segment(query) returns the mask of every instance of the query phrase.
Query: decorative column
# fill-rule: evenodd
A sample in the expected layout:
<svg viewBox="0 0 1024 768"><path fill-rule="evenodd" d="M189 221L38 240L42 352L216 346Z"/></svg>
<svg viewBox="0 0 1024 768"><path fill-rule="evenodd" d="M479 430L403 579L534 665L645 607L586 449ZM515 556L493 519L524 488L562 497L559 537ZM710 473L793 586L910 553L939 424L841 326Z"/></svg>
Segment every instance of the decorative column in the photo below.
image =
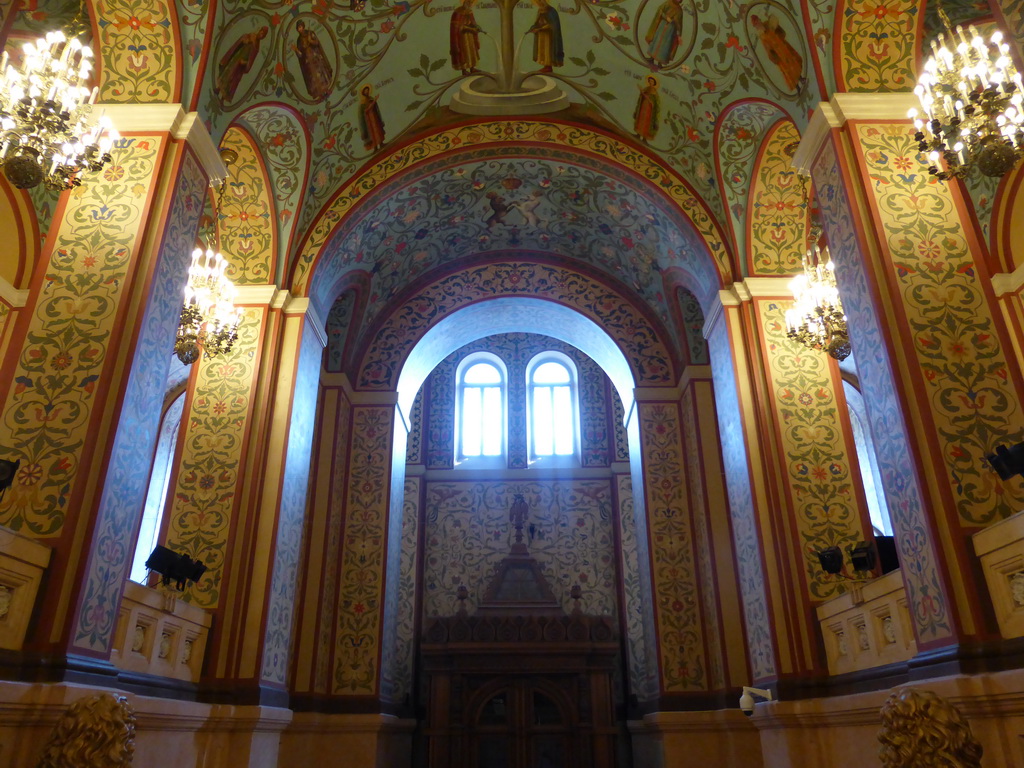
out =
<svg viewBox="0 0 1024 768"><path fill-rule="evenodd" d="M118 605L149 476L149 461L160 420L160 406L192 247L209 178L224 173L214 145L195 114L186 115L178 105L106 106L124 137L115 147L113 162L102 173L87 176L82 187L62 196L25 304L14 326L0 373L0 455L22 462L13 486L0 504L0 523L43 541L56 550L26 648L46 656L46 664L111 671L107 663Z"/></svg>
<svg viewBox="0 0 1024 768"><path fill-rule="evenodd" d="M983 460L996 444L1012 444L1024 438L1021 374L969 214L968 204L958 187L929 177L926 158L918 153L913 128L904 115L917 101L911 94L840 94L819 105L793 163L813 173L863 388L887 501L893 520L909 606L920 651L916 664L970 657L970 645L991 631L967 541L972 532L1014 513L1024 503L1024 488L1018 479L1002 483Z"/></svg>

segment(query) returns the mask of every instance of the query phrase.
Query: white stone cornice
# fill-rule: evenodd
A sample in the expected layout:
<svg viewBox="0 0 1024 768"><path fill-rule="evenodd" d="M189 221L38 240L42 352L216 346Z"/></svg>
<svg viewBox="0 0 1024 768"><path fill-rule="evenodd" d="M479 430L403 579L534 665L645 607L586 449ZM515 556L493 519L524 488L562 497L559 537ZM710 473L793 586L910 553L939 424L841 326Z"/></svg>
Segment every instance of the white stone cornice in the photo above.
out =
<svg viewBox="0 0 1024 768"><path fill-rule="evenodd" d="M1024 263L1011 273L1001 273L993 275L991 280L994 291L997 297L1016 292L1024 285Z"/></svg>
<svg viewBox="0 0 1024 768"><path fill-rule="evenodd" d="M94 109L94 114L107 116L118 132L124 134L154 132L171 134L174 139L186 141L193 149L212 182L219 182L227 176L227 169L220 157L219 151L197 112L186 113L179 104L99 104Z"/></svg>
<svg viewBox="0 0 1024 768"><path fill-rule="evenodd" d="M325 387L340 388L350 403L362 405L398 405L398 391L360 391L353 389L350 379L345 373L321 371L320 378L321 385Z"/></svg>
<svg viewBox="0 0 1024 768"><path fill-rule="evenodd" d="M910 108L921 109L920 101L914 92L896 92L892 93L844 93L834 94L829 102L820 102L802 136L801 141L794 155L792 164L800 173L809 173L814 159L832 129L841 127L851 120L871 121L906 120Z"/></svg>
<svg viewBox="0 0 1024 768"><path fill-rule="evenodd" d="M705 315L705 321L702 330L703 337L707 339L718 320L723 315L724 307L723 292L732 297L724 291L720 291L713 295L711 305Z"/></svg>
<svg viewBox="0 0 1024 768"><path fill-rule="evenodd" d="M16 288L0 276L0 300L2 300L10 306L16 309L24 307L27 302L29 294L28 290L20 290Z"/></svg>
<svg viewBox="0 0 1024 768"><path fill-rule="evenodd" d="M796 275L787 275L776 277L748 277L739 283L744 288L749 300L751 298L792 298L792 292L788 286Z"/></svg>
<svg viewBox="0 0 1024 768"><path fill-rule="evenodd" d="M305 315L307 322L313 330L322 347L327 347L326 325L319 316L314 306L307 297L288 297L283 301L283 310L286 315Z"/></svg>
<svg viewBox="0 0 1024 768"><path fill-rule="evenodd" d="M200 162L206 171L211 183L221 183L228 177L228 170L220 155L220 151L197 113L191 112L184 115L177 126L172 132L175 139L184 140L191 146Z"/></svg>
<svg viewBox="0 0 1024 768"><path fill-rule="evenodd" d="M241 306L272 306L279 293L283 293L274 285L242 285L236 287L235 304Z"/></svg>

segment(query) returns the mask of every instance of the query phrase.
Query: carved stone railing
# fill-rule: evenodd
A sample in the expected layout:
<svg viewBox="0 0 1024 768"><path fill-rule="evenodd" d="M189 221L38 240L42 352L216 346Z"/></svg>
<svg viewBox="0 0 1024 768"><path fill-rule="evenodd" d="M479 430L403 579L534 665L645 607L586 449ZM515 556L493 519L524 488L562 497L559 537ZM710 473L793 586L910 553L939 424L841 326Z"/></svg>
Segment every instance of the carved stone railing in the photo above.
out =
<svg viewBox="0 0 1024 768"><path fill-rule="evenodd" d="M0 526L0 649L21 650L30 618L33 611L42 575L49 562L52 550L46 545Z"/></svg>
<svg viewBox="0 0 1024 768"><path fill-rule="evenodd" d="M129 581L125 585L111 660L120 669L194 682L199 681L211 617L204 609L184 602L173 595Z"/></svg>
<svg viewBox="0 0 1024 768"><path fill-rule="evenodd" d="M817 614L825 646L830 674L835 675L869 669L907 660L916 654L916 648L900 570L895 570L879 578L855 586L848 592L818 606Z"/></svg>
<svg viewBox="0 0 1024 768"><path fill-rule="evenodd" d="M423 640L424 644L472 643L615 643L618 635L615 623L610 617L580 615L570 616L473 616L431 617L424 623Z"/></svg>
<svg viewBox="0 0 1024 768"><path fill-rule="evenodd" d="M993 607L1003 638L1014 638L1024 636L1024 511L990 526L972 535L975 551L981 562Z"/></svg>

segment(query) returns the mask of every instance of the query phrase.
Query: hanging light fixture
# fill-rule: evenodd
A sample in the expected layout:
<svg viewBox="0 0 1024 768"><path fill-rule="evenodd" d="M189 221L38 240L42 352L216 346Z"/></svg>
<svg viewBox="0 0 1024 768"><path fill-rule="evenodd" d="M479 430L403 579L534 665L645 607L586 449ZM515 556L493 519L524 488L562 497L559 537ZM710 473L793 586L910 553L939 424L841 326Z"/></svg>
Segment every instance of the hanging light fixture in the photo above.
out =
<svg viewBox="0 0 1024 768"><path fill-rule="evenodd" d="M851 354L847 321L841 302L835 278L834 267L827 246L822 247L819 243L821 235L820 225L816 222L811 228L810 245L803 257L803 273L795 277L789 284L794 296L794 304L785 314L788 331L788 337L812 349L823 351L840 362Z"/></svg>
<svg viewBox="0 0 1024 768"><path fill-rule="evenodd" d="M89 90L85 85L93 68L93 52L77 38L83 29L84 11L81 2L78 13L66 30L49 32L45 37L24 45L24 58L19 67L10 61L6 50L0 59L0 164L6 177L16 188L25 189L44 183L48 188L60 191L79 186L83 170L98 171L111 160L110 149L119 136L104 116L95 122L91 116L98 89Z"/></svg>
<svg viewBox="0 0 1024 768"><path fill-rule="evenodd" d="M229 352L237 339L243 311L235 307L236 288L226 274L227 260L213 247L214 237L212 233L207 236L208 248L196 248L193 252L174 349L175 354L184 365L190 365L198 359L201 350L207 359ZM229 149L222 149L221 156L227 166L237 160L237 153ZM219 211L226 180L222 180L215 211Z"/></svg>
<svg viewBox="0 0 1024 768"><path fill-rule="evenodd" d="M914 108L907 113L914 122L920 151L928 153L931 164L928 172L942 180L964 177L974 165L986 176L999 177L1010 171L1024 155L1024 86L1000 30L996 30L986 42L972 25L965 30L958 24L954 30L948 16L940 5L938 11L946 30L932 41L932 54L925 62L915 92L921 101L924 120ZM939 158L945 160L946 170L940 170Z"/></svg>

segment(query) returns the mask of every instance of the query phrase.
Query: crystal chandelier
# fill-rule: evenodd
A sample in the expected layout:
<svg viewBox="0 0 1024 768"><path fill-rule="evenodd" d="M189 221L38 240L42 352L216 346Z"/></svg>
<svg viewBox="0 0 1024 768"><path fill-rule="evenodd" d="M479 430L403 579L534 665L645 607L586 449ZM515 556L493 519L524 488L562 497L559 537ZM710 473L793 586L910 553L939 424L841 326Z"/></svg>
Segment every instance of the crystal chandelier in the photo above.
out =
<svg viewBox="0 0 1024 768"><path fill-rule="evenodd" d="M908 116L914 121L920 151L930 154L929 172L942 180L964 177L975 164L985 176L1000 177L1009 172L1024 155L1024 87L1000 31L995 30L987 43L972 25L965 31L959 24L954 31L948 16L940 5L939 14L947 30L932 41L932 54L925 63L915 91L921 102L925 119L919 118L917 110L911 109ZM939 159L945 159L946 170L940 170Z"/></svg>
<svg viewBox="0 0 1024 768"><path fill-rule="evenodd" d="M803 257L804 272L791 282L790 287L794 295L794 304L785 314L789 338L812 349L824 351L837 360L842 361L851 354L846 316L843 311L835 279L834 268L827 246L822 249L818 244L818 232L815 228L812 232L812 244Z"/></svg>
<svg viewBox="0 0 1024 768"><path fill-rule="evenodd" d="M200 348L207 359L229 352L238 336L238 330L241 320L241 310L234 306L236 291L235 286L225 274L227 262L221 254L211 248L206 249L196 248L193 253L181 316L174 347L175 354L184 365L190 365L199 358Z"/></svg>
<svg viewBox="0 0 1024 768"><path fill-rule="evenodd" d="M62 31L49 32L45 37L24 45L24 58L20 67L13 65L5 51L0 62L0 164L6 177L16 188L27 189L43 183L50 189L61 191L78 186L83 170L98 171L111 160L110 147L119 137L105 117L93 122L91 115L97 92L84 86L92 69L93 52L76 37L82 26L82 6L68 30L69 36Z"/></svg>

